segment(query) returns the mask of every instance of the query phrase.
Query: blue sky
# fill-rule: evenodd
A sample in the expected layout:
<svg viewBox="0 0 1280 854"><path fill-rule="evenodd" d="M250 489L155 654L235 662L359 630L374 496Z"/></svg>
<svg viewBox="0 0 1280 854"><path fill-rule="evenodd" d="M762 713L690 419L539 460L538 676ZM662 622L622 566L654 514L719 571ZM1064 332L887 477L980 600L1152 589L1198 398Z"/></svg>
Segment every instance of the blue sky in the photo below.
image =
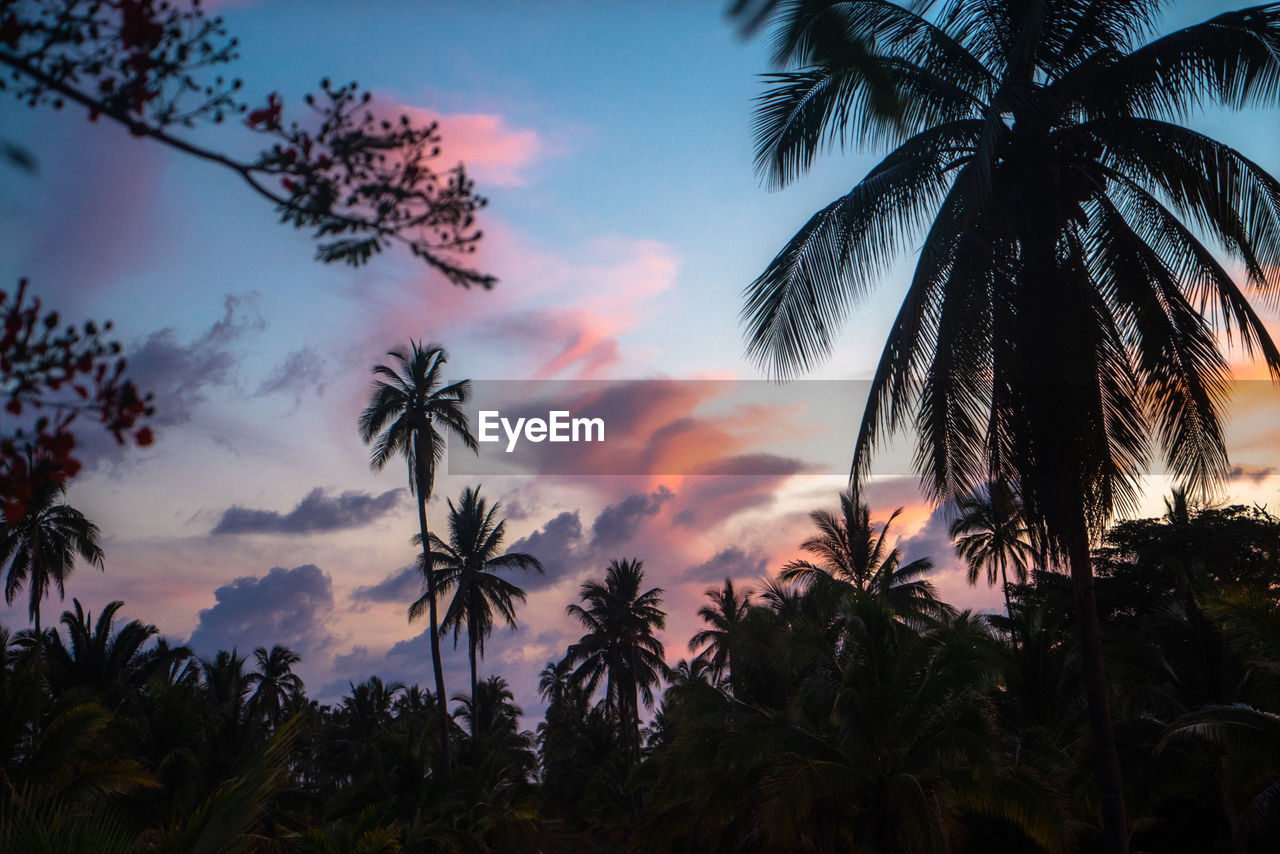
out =
<svg viewBox="0 0 1280 854"><path fill-rule="evenodd" d="M875 160L868 153L828 157L805 179L779 194L763 190L752 170L751 103L767 65L765 39L743 40L723 16L721 2L257 2L215 4L243 45L236 71L255 105L277 90L291 108L322 78L357 80L383 101L441 121L446 159L464 159L488 198L480 262L502 280L492 293L453 289L404 256L389 253L362 270L314 264L310 239L275 224L272 211L232 176L71 112L37 114L4 102L5 134L34 150L42 167L36 176L9 173L0 187L0 276L30 276L42 296L74 316L113 318L142 375L158 393L158 445L123 455L103 447L69 497L104 529L108 571L79 570L68 590L96 611L113 598L126 599L126 610L209 655L218 645L292 644L305 654L301 670L312 690L331 700L346 681L372 674L429 683L422 627L405 620L415 518L399 466L374 475L354 429L372 366L386 350L416 337L445 343L454 375L485 379L756 378L743 356L737 317L741 291L811 212L847 190ZM505 674L526 706L535 705L536 672L575 636L563 612L584 577L601 574L609 558L640 556L669 601L668 649L674 662L696 627L695 604L712 576L755 577L789 557L807 532L806 511L834 504L841 477L779 474L752 478L486 478L484 491L507 504L512 540L544 549L550 577L533 585L520 634L496 634L484 669ZM963 605L994 605L999 596L967 588L945 553L945 538L909 479L873 492L877 519L906 504L896 527L910 558L933 552L943 592ZM843 331L837 356L813 375L829 379L867 376L899 297L904 267L889 275ZM1213 114L1196 122L1280 172L1276 116ZM1274 503L1276 484L1263 474L1276 444L1265 418L1244 419L1237 457L1258 476L1232 482L1234 497ZM248 154L257 140L234 124L200 131L200 142ZM1179 4L1170 20L1191 21L1235 4ZM431 509L433 520L468 481L445 477ZM695 527L676 521L709 506L718 514ZM25 624L23 610L0 611L7 625ZM225 524L232 509L259 526ZM1160 507L1156 483L1147 509Z"/></svg>

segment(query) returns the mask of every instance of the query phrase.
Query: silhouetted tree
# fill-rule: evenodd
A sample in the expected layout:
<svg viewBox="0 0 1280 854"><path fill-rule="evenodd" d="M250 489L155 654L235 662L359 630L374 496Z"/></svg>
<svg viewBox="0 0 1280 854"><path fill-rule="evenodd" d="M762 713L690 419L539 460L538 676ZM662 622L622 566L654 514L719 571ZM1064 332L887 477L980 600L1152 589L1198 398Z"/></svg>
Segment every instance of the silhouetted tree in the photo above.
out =
<svg viewBox="0 0 1280 854"><path fill-rule="evenodd" d="M248 677L254 687L249 703L252 710L269 721L273 729L278 728L292 700L304 691L303 681L291 668L302 659L299 655L286 647L275 644L269 651L264 647L259 647L253 651L257 670Z"/></svg>
<svg viewBox="0 0 1280 854"><path fill-rule="evenodd" d="M505 534L505 521L497 518L500 501L489 507L476 488L466 487L457 506L449 501L449 539L447 543L431 534L431 558L436 578L436 592L443 595L453 588L454 595L441 621L441 631L453 630L455 649L459 632L466 627L472 697L477 689L477 654L483 658L485 641L493 631L495 611L512 629L516 628L515 603L525 601L525 591L495 574L503 570L517 569L543 573L543 566L535 556L518 552L499 554ZM425 593L410 606L410 620L419 617L430 604L429 593Z"/></svg>
<svg viewBox="0 0 1280 854"><path fill-rule="evenodd" d="M618 725L626 753L632 762L639 761L640 749L639 705L642 700L647 708L654 703L654 688L667 673L663 645L653 633L665 627L665 612L660 608L663 589L654 588L641 592L644 573L642 560L612 560L603 582L585 582L578 595L584 604L570 604L566 611L586 629L586 633L570 647L566 657L575 667L573 678L585 686L589 694L594 692L602 681L606 684L605 702L612 718Z"/></svg>
<svg viewBox="0 0 1280 854"><path fill-rule="evenodd" d="M380 471L395 455L404 457L408 468L410 489L416 495L419 521L419 542L426 553L430 542L426 506L433 492L436 467L445 453L447 435L453 435L469 449L478 452L478 447L462 407L471 393L469 379L446 384L440 374L448 358L442 347L413 342L408 351L389 351L394 365L375 365L372 400L359 419L360 434L365 444L374 443L370 467ZM447 772L450 766L449 721L439 640L436 580L434 573L424 571L429 623L429 638L440 732L442 769Z"/></svg>
<svg viewBox="0 0 1280 854"><path fill-rule="evenodd" d="M1202 239L1210 239L1241 265L1251 287L1269 293L1280 269L1280 182L1236 150L1176 122L1201 106L1275 106L1280 99L1280 7L1264 5L1225 14L1151 41L1161 4L1144 0L1106 4L947 1L908 7L877 3L798 2L780 11L775 58L789 69L772 77L758 109L757 164L774 184L786 184L806 170L822 147L836 141L897 146L846 195L814 215L749 287L744 312L751 354L774 375L792 375L825 354L849 306L926 227L915 271L873 379L854 452L854 476L867 475L872 453L894 429L912 422L918 435L917 465L933 498L946 501L989 481L1018 482L1028 521L1045 535L1048 556L1071 569L1107 852L1128 851L1128 832L1096 610L1090 547L1116 511L1136 508L1150 436L1162 447L1169 471L1199 490L1221 481L1228 469L1219 416L1229 372L1212 329L1229 329L1280 378L1280 354L1244 294ZM897 95L898 110L876 109L885 80Z"/></svg>
<svg viewBox="0 0 1280 854"><path fill-rule="evenodd" d="M988 586L1000 582L1009 620L1013 620L1009 594L1008 570L1012 567L1016 583L1026 584L1029 568L1036 558L1030 530L1025 522L1020 501L1015 490L1007 483L991 482L979 491L960 497L956 503L958 515L949 528L957 555L965 559L968 566L968 580L971 585L976 584L982 572L986 570Z"/></svg>
<svg viewBox="0 0 1280 854"><path fill-rule="evenodd" d="M5 586L5 602L11 605L23 587L27 587L29 602L28 610L36 632L40 632L40 606L51 585L55 586L61 599L65 594L65 582L74 569L77 556L102 570L104 554L99 544L100 531L97 526L71 505L57 502L65 493L65 485L57 480L37 484L33 493L24 503L23 515L16 519L0 521L0 565L8 564Z"/></svg>
<svg viewBox="0 0 1280 854"><path fill-rule="evenodd" d="M871 521L869 507L859 503L851 490L840 493L841 510L839 516L823 510L811 511L810 516L818 530L818 534L802 543L801 549L817 558L816 562L803 559L794 560L785 565L779 576L781 580L812 584L816 578L825 577L882 600L903 620L918 622L936 618L943 611L932 582L923 577L933 570L932 559L925 557L903 564L900 549L887 547L887 536L892 523L902 511L900 507L890 515L877 536Z"/></svg>
<svg viewBox="0 0 1280 854"><path fill-rule="evenodd" d="M726 675L732 685L732 651L738 629L751 604L751 595L746 591L739 597L731 579L726 578L721 589L710 588L704 594L710 602L700 607L697 613L707 627L696 633L689 642L690 652L697 651L697 660L708 663L717 682Z"/></svg>

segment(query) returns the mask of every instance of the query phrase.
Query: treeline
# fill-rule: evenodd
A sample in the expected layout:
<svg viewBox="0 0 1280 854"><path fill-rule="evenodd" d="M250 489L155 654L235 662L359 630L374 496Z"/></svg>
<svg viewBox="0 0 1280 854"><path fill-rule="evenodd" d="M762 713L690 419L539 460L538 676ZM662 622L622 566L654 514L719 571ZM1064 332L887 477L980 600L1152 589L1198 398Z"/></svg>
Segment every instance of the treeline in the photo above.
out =
<svg viewBox="0 0 1280 854"><path fill-rule="evenodd" d="M154 627L119 617L120 602L92 616L75 603L56 628L0 634L0 850L19 852L255 851L262 852L609 851L670 852L1089 852L1101 847L1099 809L1069 580L1043 566L1009 496L985 495L964 509L953 530L977 581L985 574L1008 590L1006 611L989 616L956 609L938 598L928 559L906 563L867 509L846 495L839 513L814 513L816 530L800 559L750 589L727 581L707 594L690 657L669 669L659 635L665 624L661 589L647 585L641 561L616 560L567 607L583 635L540 674L546 717L528 732L507 683L496 675L451 698L447 731L442 734L432 692L370 678L330 707L308 698L287 648L258 648L248 660L228 651L205 661L157 636ZM1258 507L1194 507L1175 494L1164 517L1118 523L1094 553L1109 684L1134 852L1267 852L1280 834L1280 521ZM446 771L438 760L445 740L453 760Z"/></svg>

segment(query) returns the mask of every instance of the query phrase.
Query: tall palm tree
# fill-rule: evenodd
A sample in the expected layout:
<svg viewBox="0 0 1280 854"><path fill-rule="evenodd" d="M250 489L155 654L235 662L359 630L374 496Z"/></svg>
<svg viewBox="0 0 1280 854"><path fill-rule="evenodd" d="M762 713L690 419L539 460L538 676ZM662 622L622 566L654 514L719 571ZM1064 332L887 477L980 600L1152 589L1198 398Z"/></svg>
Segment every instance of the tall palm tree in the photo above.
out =
<svg viewBox="0 0 1280 854"><path fill-rule="evenodd" d="M77 556L102 570L104 555L99 543L100 529L78 510L67 504L58 502L65 492L65 483L47 482L37 487L26 503L26 514L15 522L0 519L0 566L8 564L5 586L5 603L12 604L23 587L28 587L29 611L37 635L41 632L40 610L51 584L56 586L60 600L65 596L65 582L74 569Z"/></svg>
<svg viewBox="0 0 1280 854"><path fill-rule="evenodd" d="M904 621L921 624L939 616L947 608L938 598L934 584L923 577L934 569L930 558L920 558L903 565L900 549L887 547L887 535L892 524L904 508L896 508L877 534L871 521L869 506L859 503L851 489L840 493L840 514L818 509L809 514L819 532L801 544L801 549L814 556L817 560L796 559L785 565L780 575L781 580L808 584L819 578L830 578L879 599Z"/></svg>
<svg viewBox="0 0 1280 854"><path fill-rule="evenodd" d="M958 556L964 558L968 566L968 582L974 586L985 568L988 586L1000 581L1010 625L1014 625L1009 593L1008 570L1012 567L1017 584L1026 584L1029 569L1035 559L1035 550L1017 493L1009 484L991 481L978 491L962 496L956 501L958 513L949 530Z"/></svg>
<svg viewBox="0 0 1280 854"><path fill-rule="evenodd" d="M1090 545L1116 510L1134 508L1153 435L1171 472L1196 488L1209 488L1224 478L1228 462L1219 418L1229 375L1214 330L1230 331L1280 379L1280 354L1239 286L1201 239L1205 238L1242 265L1248 288L1274 290L1280 265L1280 183L1240 152L1177 123L1208 102L1236 109L1280 102L1280 5L1234 11L1164 36L1155 36L1160 0L1118 0L1104 4L1054 0L936 0L905 8L878 0L799 0L781 10L775 59L788 70L774 75L758 109L758 167L776 184L786 184L809 168L816 153L836 141L897 146L849 192L810 219L747 290L744 312L750 352L775 375L793 375L830 351L833 330L901 250L920 244L919 259L875 373L854 452L854 477L868 473L872 453L894 429L912 423L918 436L917 467L936 500L958 497L986 480L1018 482L1029 522L1045 534L1048 555L1071 571L1107 851L1127 851L1126 822L1094 597ZM901 109L881 110L886 81Z"/></svg>
<svg viewBox="0 0 1280 854"><path fill-rule="evenodd" d="M292 700L304 691L303 680L292 670L293 666L301 661L301 656L284 646L274 645L269 651L263 646L255 650L256 671L248 676L249 680L255 687L249 701L250 707L269 721L273 729L278 728Z"/></svg>
<svg viewBox="0 0 1280 854"><path fill-rule="evenodd" d="M465 625L467 635L472 697L477 690L477 652L483 658L485 640L493 631L495 610L512 629L516 628L515 603L526 601L526 594L522 589L497 575L498 571L516 569L543 572L543 566L535 556L520 552L499 553L505 534L505 520L496 519L501 503L496 501L491 508L479 494L479 488L466 487L457 506L449 501L449 541L445 542L435 535L431 535L431 559L436 582L436 592L442 595L454 588L454 595L440 623L441 631L453 631L455 649L459 633ZM410 606L410 620L416 619L430 604L429 590Z"/></svg>
<svg viewBox="0 0 1280 854"><path fill-rule="evenodd" d="M731 651L741 623L751 607L751 592L738 594L731 579L726 578L721 589L710 588L704 593L709 602L700 607L697 614L707 626L691 638L688 649L692 652L697 651L697 660L709 665L714 678L718 683L727 673L732 684Z"/></svg>
<svg viewBox="0 0 1280 854"><path fill-rule="evenodd" d="M470 380L445 383L440 374L448 358L442 347L413 342L408 352L395 350L388 352L395 365L375 365L372 398L359 420L360 435L366 444L373 443L371 466L375 471L381 470L394 456L403 456L407 463L410 489L417 497L420 542L426 551L430 542L426 505L433 491L435 470L445 451L447 435L452 435L474 452L479 450L462 406L470 396ZM436 581L433 572L424 572L429 622L429 635L441 744L441 768L447 773L450 767L449 718L439 640Z"/></svg>
<svg viewBox="0 0 1280 854"><path fill-rule="evenodd" d="M651 708L654 701L654 686L668 674L663 643L653 633L665 627L665 612L660 608L663 588L654 588L641 592L644 574L642 560L611 561L603 584L593 581L582 584L579 597L584 604L569 604L566 612L582 624L587 631L568 651L567 658L575 667L573 678L591 694L603 680L606 684L606 705L620 729L624 750L631 763L639 760L639 703Z"/></svg>

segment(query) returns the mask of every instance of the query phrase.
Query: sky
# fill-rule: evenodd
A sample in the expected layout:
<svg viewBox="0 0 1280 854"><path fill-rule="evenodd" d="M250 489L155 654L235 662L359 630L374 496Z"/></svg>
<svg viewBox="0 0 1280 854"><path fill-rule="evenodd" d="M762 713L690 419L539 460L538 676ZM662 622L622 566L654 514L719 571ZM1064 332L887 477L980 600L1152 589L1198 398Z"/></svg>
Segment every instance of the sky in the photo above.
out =
<svg viewBox="0 0 1280 854"><path fill-rule="evenodd" d="M481 467L439 477L429 511L434 526L444 525L448 499L470 484L503 505L510 547L539 556L546 575L516 579L529 592L517 632L496 629L480 672L506 677L526 710L537 710L537 673L580 634L564 612L584 580L601 578L610 559L642 558L650 585L664 587L668 659L685 657L703 592L727 576L747 583L781 567L809 532L809 510L835 507L864 386L902 293L909 257L891 271L843 328L834 357L776 398L744 355L738 319L742 290L813 211L845 192L876 160L875 152L848 152L821 159L808 177L781 192L766 191L752 170L752 101L768 68L766 40L740 38L717 2L301 2L239 1L213 4L242 46L236 69L253 104L278 91L289 110L324 77L357 81L386 105L441 124L443 165L462 160L488 201L477 265L501 279L493 291L459 289L398 252L358 269L317 264L309 237L276 224L273 212L233 175L69 110L54 114L2 102L4 134L37 155L38 174L7 171L0 182L0 281L28 276L45 302L72 317L113 319L139 385L156 393L156 445L122 451L99 441L67 498L102 528L106 572L80 567L67 589L96 614L109 600L202 655L280 643L296 649L310 694L328 702L368 675L430 685L425 627L405 617L421 582L411 569L416 516L402 465L372 472L355 423L369 396L370 370L388 350L421 339L447 347L449 376L499 384L636 382L618 416L631 437L667 436L660 466L596 460L533 474ZM892 532L907 560L931 555L944 598L963 607L995 609L999 593L967 585L946 537L944 516L923 500L912 477L879 478L868 493L876 521L903 507ZM1249 386L1228 432L1237 473L1222 500L1277 504L1275 420L1266 385ZM1275 115L1210 113L1195 122L1280 173ZM233 123L197 132L202 144L247 153L256 140ZM1206 2L1177 4L1168 21L1182 24L1235 6ZM445 668L450 693L466 689L464 642ZM0 625L26 626L25 599L0 612ZM1168 483L1153 477L1143 511L1154 516ZM836 463L817 465L803 451L817 445L836 450ZM47 625L64 606L55 600L44 607Z"/></svg>

